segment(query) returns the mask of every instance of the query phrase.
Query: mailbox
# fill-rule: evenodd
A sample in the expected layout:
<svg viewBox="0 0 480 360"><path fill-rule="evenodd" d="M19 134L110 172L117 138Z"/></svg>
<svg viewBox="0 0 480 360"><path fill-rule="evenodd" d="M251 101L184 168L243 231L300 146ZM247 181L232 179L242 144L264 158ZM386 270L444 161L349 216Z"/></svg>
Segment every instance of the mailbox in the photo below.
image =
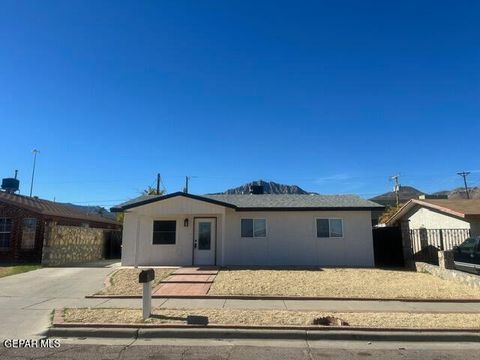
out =
<svg viewBox="0 0 480 360"><path fill-rule="evenodd" d="M139 283L147 283L154 280L155 276L155 273L153 269L144 269L146 270L142 270L139 275Z"/></svg>

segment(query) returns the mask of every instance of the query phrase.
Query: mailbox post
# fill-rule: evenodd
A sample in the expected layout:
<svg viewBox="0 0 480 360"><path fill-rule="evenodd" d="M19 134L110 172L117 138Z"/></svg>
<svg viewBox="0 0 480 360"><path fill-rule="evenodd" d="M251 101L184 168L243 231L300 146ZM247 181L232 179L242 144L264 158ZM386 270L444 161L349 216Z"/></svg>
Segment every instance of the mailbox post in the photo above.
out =
<svg viewBox="0 0 480 360"><path fill-rule="evenodd" d="M154 270L150 268L151 269L146 269L141 271L139 275L139 283L143 283L143 307L142 305L143 313L143 318L144 320L150 317L151 313L152 291L152 283L154 279L155 275Z"/></svg>

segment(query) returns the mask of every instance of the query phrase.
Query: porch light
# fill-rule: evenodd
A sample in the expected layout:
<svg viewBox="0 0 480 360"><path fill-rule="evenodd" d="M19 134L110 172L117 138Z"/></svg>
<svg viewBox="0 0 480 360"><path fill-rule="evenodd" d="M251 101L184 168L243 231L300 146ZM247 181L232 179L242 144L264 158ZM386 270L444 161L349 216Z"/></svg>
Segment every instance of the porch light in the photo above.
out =
<svg viewBox="0 0 480 360"><path fill-rule="evenodd" d="M188 227L189 223L189 219L187 218L185 218L184 221L184 227Z"/></svg>

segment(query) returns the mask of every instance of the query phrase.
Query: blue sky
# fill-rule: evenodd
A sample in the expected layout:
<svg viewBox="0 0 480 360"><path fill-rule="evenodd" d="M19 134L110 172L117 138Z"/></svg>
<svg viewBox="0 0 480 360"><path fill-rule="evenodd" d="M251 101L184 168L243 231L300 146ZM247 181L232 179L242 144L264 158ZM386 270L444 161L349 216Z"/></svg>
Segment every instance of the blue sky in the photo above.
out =
<svg viewBox="0 0 480 360"><path fill-rule="evenodd" d="M191 193L217 192L257 178L298 185L307 190L323 193L356 193L368 198L391 189L390 175L401 173L401 183L429 192L463 185L456 171L471 170L470 184L480 184L478 152L480 71L480 3L472 1L205 1L2 1L0 5L0 122L2 130L0 176L9 176L19 169L22 194L28 193L32 163L32 148L40 149L34 194L49 199L109 206L132 197L148 185L154 185L156 173L161 172L164 186L170 192L182 189L184 175L191 175Z"/></svg>

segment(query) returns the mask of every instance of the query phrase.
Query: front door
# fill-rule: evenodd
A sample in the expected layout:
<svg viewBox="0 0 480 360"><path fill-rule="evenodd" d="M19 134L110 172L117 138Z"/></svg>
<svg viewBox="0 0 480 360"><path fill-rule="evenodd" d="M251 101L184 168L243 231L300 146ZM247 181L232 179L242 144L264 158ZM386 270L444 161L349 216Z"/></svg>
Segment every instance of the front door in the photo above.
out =
<svg viewBox="0 0 480 360"><path fill-rule="evenodd" d="M194 241L193 264L196 265L215 265L215 252L216 230L216 218L195 218L194 223Z"/></svg>

